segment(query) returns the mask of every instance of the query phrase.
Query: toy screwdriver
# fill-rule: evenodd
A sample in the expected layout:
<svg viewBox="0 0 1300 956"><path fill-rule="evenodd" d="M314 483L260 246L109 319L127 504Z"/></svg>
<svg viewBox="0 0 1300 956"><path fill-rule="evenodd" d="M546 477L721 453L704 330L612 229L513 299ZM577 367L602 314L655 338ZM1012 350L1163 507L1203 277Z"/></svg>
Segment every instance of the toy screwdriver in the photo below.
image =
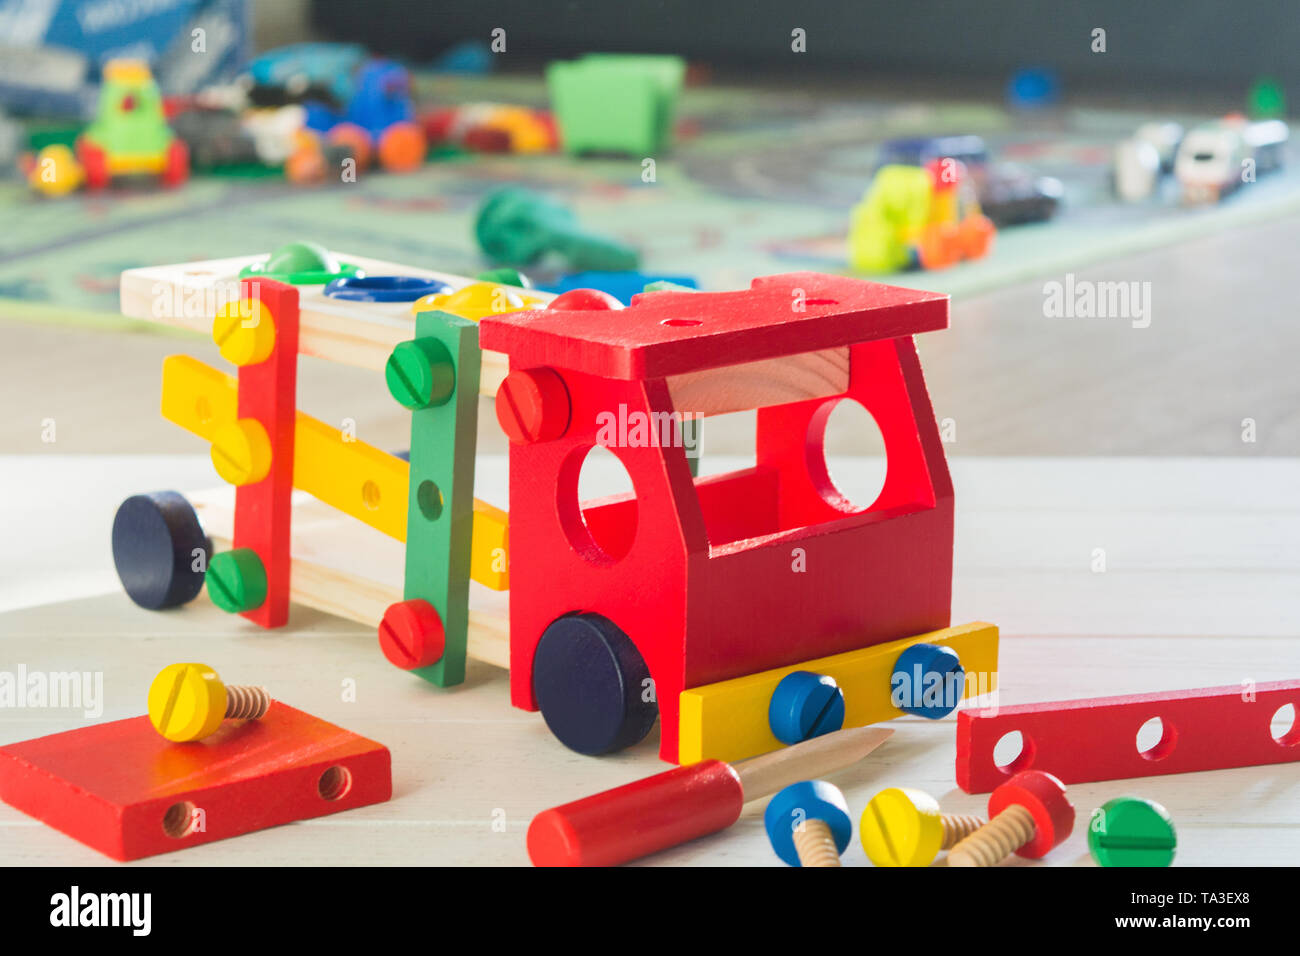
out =
<svg viewBox="0 0 1300 956"><path fill-rule="evenodd" d="M738 819L745 803L768 796L791 784L818 777L856 763L877 748L894 732L890 729L865 727L844 729L733 765L719 760L708 760L674 769L539 813L530 824L526 845L535 866L613 866L728 828Z"/></svg>

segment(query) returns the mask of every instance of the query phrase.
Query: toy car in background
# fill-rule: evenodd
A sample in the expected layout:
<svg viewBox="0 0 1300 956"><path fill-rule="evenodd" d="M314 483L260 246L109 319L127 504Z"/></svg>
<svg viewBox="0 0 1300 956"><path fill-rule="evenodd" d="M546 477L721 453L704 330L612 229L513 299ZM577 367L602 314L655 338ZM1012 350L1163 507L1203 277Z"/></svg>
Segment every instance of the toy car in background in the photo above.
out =
<svg viewBox="0 0 1300 956"><path fill-rule="evenodd" d="M340 110L352 98L354 73L367 57L364 47L356 44L316 43L301 43L267 51L250 62L241 78L251 103L260 107L275 107L317 100Z"/></svg>
<svg viewBox="0 0 1300 956"><path fill-rule="evenodd" d="M1232 193L1247 181L1245 174L1252 162L1255 177L1275 171L1283 166L1285 145L1289 136L1287 125L1278 119L1251 123L1240 116L1233 115L1216 122L1196 127L1187 133L1178 148L1174 163L1174 173L1181 187L1184 201L1192 203L1215 202Z"/></svg>
<svg viewBox="0 0 1300 956"><path fill-rule="evenodd" d="M1112 183L1116 195L1125 202L1141 202L1156 192L1162 177L1172 172L1177 151L1184 135L1183 127L1176 122L1157 122L1144 123L1135 131L1134 135L1116 145L1113 158Z"/></svg>
<svg viewBox="0 0 1300 956"><path fill-rule="evenodd" d="M974 183L963 163L950 158L929 161L924 167L894 164L880 168L861 202L853 208L848 243L848 259L852 269L872 273L888 273L912 268L935 269L987 255L996 232L995 225L981 210Z"/></svg>
<svg viewBox="0 0 1300 956"><path fill-rule="evenodd" d="M184 183L189 174L189 152L185 142L174 135L165 118L162 97L146 63L133 60L113 60L105 65L95 121L76 138L75 154L62 145L49 145L24 165L32 187L48 195L62 195L83 185L92 190L106 188L113 180L125 177L154 177L166 187Z"/></svg>
<svg viewBox="0 0 1300 956"><path fill-rule="evenodd" d="M391 171L409 171L423 164L427 151L427 143L423 129L416 121L411 96L411 83L408 71L396 63L384 60L372 60L361 66L355 75L355 87L345 110L340 112L319 101L307 103L307 127L322 133L328 142L344 144L354 149L359 169L368 166L372 157L377 157L382 168Z"/></svg>
<svg viewBox="0 0 1300 956"><path fill-rule="evenodd" d="M420 122L430 146L444 146L476 152L501 153L526 153L551 152L557 148L558 140L554 119L549 112L516 105L492 103L471 103L436 109L422 116Z"/></svg>
<svg viewBox="0 0 1300 956"><path fill-rule="evenodd" d="M877 169L886 165L921 166L938 160L949 159L961 163L972 179L982 212L998 228L1050 220L1057 212L1064 196L1064 185L1054 177L1036 175L1018 165L992 162L987 145L980 136L968 134L961 135L886 140L879 149Z"/></svg>

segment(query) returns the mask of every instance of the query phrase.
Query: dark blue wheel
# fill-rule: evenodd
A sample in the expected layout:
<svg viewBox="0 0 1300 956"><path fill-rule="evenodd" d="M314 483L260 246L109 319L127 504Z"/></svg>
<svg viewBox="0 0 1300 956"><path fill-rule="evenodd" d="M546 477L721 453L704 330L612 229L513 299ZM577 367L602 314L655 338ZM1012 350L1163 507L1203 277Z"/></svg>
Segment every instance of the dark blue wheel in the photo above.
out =
<svg viewBox="0 0 1300 956"><path fill-rule="evenodd" d="M659 712L647 665L629 637L610 621L597 614L577 614L561 617L548 626L537 647L533 670L534 690L540 710L551 732L567 747L582 754L599 755L624 749L641 741L653 727Z"/></svg>
<svg viewBox="0 0 1300 956"><path fill-rule="evenodd" d="M152 611L182 605L197 596L202 587L212 548L190 503L176 491L163 491L132 496L124 501L117 510L112 531L112 549L116 569L125 591L134 603Z"/></svg>

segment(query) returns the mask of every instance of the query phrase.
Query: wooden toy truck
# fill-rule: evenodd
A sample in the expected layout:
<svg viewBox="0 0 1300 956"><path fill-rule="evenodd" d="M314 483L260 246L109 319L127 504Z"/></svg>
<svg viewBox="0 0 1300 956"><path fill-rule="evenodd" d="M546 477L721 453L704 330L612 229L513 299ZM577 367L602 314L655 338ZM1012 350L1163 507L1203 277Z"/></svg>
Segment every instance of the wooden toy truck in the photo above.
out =
<svg viewBox="0 0 1300 956"><path fill-rule="evenodd" d="M659 719L663 760L738 759L781 746L768 725L767 706L780 678L800 668L832 676L844 691L847 726L899 717L890 677L901 651L919 642L952 648L966 669L966 694L996 689L997 629L984 623L950 627L954 494L912 336L948 325L947 296L805 272L756 279L749 290L715 293L664 291L641 294L625 310L602 294L583 289L557 298L502 286L507 308L473 321L410 302L431 287L460 291L473 280L338 254L351 278L286 285L259 271L260 256L124 272L122 310L132 316L215 331L225 355L240 364L238 380L183 355L165 360L162 414L214 443L214 463L238 488L189 497L128 499L114 529L115 558L129 594L147 606L168 606L196 596L205 579L190 557L231 542L207 561L206 584L213 600L268 627L283 624L290 599L375 626L388 659L441 686L460 682L467 656L510 668L512 703L541 713L559 740L581 753L604 753L639 742ZM353 439L295 409L293 375L298 352L384 371L391 394L413 411L410 462ZM862 403L880 425L889 469L880 497L865 508L848 501L830 481L822 438L831 409L845 399ZM681 433L685 419L757 408L756 462L740 471L693 479ZM497 419L510 439L510 514L472 499L477 395L495 395ZM613 451L632 479L632 494L580 502L577 480L587 454L599 444ZM403 589L393 560L379 560L377 531L405 544ZM383 301L359 301L349 290L388 290Z"/></svg>

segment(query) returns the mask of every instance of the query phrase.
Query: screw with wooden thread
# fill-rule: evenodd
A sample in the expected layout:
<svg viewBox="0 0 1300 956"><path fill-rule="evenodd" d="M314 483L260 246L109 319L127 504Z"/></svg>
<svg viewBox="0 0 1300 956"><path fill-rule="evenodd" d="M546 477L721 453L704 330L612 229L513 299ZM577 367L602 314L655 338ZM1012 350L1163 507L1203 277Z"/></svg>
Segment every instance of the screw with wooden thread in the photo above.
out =
<svg viewBox="0 0 1300 956"><path fill-rule="evenodd" d="M769 803L764 815L764 824L774 851L787 865L803 867L837 867L841 865L840 858L851 838L852 826L845 800L840 790L826 781L803 781L784 788Z"/></svg>
<svg viewBox="0 0 1300 956"><path fill-rule="evenodd" d="M154 679L148 693L148 715L155 729L169 741L184 742L200 740L216 732L225 720L253 720L264 717L272 700L264 687L225 685L210 666L200 663L176 663L163 668Z"/></svg>
<svg viewBox="0 0 1300 956"><path fill-rule="evenodd" d="M986 821L979 816L942 814L935 798L922 791L909 788L888 788L877 793L864 810L859 821L859 836L867 856L877 866L901 867L928 866L942 850L948 850L984 825Z"/></svg>
<svg viewBox="0 0 1300 956"><path fill-rule="evenodd" d="M988 807L989 822L958 842L950 851L947 860L949 867L989 867L997 865L1014 854L1031 859L1038 859L1065 840L1073 828L1075 813L1061 781L1053 775L1041 771L1029 770L1017 774L994 790L990 796Z"/></svg>

